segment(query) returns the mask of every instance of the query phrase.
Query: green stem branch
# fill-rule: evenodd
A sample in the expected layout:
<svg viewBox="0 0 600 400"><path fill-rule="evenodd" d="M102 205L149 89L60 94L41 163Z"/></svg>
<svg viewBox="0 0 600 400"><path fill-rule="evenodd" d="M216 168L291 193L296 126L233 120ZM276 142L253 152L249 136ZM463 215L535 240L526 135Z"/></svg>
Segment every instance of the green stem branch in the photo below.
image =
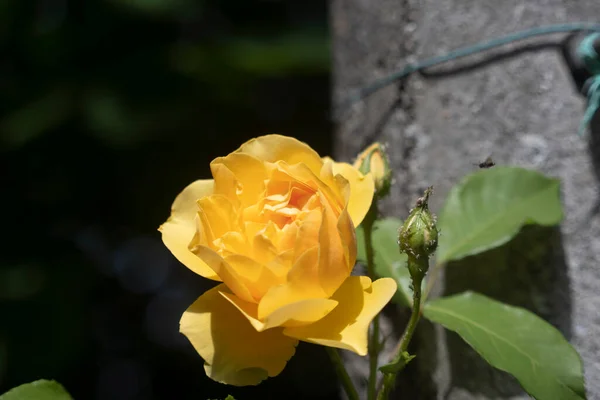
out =
<svg viewBox="0 0 600 400"><path fill-rule="evenodd" d="M342 360L337 349L335 348L324 346L334 366L336 372L348 397L349 400L359 400L358 394L347 371L346 370Z"/></svg>
<svg viewBox="0 0 600 400"><path fill-rule="evenodd" d="M386 400L388 397L391 390L394 386L396 378L398 372L402 371L406 365L412 358L407 352L408 346L412 338L420 318L421 312L420 308L421 302L421 289L422 277L419 279L412 279L413 293L413 301L411 317L405 330L394 350L395 358L391 361L397 365L393 372L384 373L384 377L382 387L377 396L377 400ZM409 263L414 262L418 263L420 261L409 260Z"/></svg>
<svg viewBox="0 0 600 400"><path fill-rule="evenodd" d="M370 331L368 347L369 349L369 373L367 399L374 400L376 395L377 375L379 347L380 347L379 338L379 315L377 314L373 319ZM363 222L364 238L367 261L367 265L368 275L371 280L375 280L374 250L373 249L372 236L373 226L377 216L377 205L375 199Z"/></svg>
<svg viewBox="0 0 600 400"><path fill-rule="evenodd" d="M413 282L414 287L413 290L413 302L412 313L408 324L402 336L395 349L394 353L399 354L406 351L414 333L416 327L420 318L421 313L420 309L421 299L421 281L417 282Z"/></svg>

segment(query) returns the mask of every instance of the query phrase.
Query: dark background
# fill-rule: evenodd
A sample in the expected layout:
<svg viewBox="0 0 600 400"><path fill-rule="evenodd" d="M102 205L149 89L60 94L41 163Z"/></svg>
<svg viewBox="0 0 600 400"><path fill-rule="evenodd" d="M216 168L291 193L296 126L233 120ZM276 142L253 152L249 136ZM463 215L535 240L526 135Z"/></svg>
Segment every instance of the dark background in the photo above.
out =
<svg viewBox="0 0 600 400"><path fill-rule="evenodd" d="M330 154L329 91L329 55L326 2L238 0L0 0L0 168L2 227L0 262L0 393L20 384L42 378L59 380L76 399L192 399L223 398L229 393L239 398L336 398L336 380L320 347L302 344L282 374L256 387L237 389L214 383L205 377L203 362L177 328L180 315L210 284L178 263L163 246L156 228L168 217L171 203L182 188L195 179L209 177L208 162L237 148L246 139L268 133L281 133L305 140L323 155Z"/></svg>

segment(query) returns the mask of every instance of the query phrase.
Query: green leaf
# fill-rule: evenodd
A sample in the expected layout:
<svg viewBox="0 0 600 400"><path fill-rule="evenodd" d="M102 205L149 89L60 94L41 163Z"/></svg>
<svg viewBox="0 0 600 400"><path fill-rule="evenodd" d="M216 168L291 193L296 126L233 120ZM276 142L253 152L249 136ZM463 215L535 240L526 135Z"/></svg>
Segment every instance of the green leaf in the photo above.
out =
<svg viewBox="0 0 600 400"><path fill-rule="evenodd" d="M410 289L411 281L407 266L407 256L400 253L398 243L398 230L402 223L401 219L393 218L386 218L375 221L373 232L373 240L375 269L375 273L380 277L390 277L394 279L398 285L398 289L393 299L397 303L408 306L412 306L412 290ZM366 253L364 241L364 232L361 225L357 230L358 258L362 263L366 264Z"/></svg>
<svg viewBox="0 0 600 400"><path fill-rule="evenodd" d="M515 376L526 391L539 400L556 400L585 399L585 394L582 363L578 354L557 329L534 314L521 308L513 307L472 292L465 292L458 295L438 299L425 304L423 316L432 321L439 323L448 329L456 332L491 365Z"/></svg>
<svg viewBox="0 0 600 400"><path fill-rule="evenodd" d="M47 380L40 380L25 384L24 384L12 389L0 396L0 400L72 400L72 398L64 388L58 382Z"/></svg>
<svg viewBox="0 0 600 400"><path fill-rule="evenodd" d="M405 351L400 354L395 360L387 364L380 367L379 370L384 373L397 373L403 369L412 359L416 358L416 355L411 355Z"/></svg>
<svg viewBox="0 0 600 400"><path fill-rule="evenodd" d="M287 74L291 71L298 73L316 71L321 71L329 67L329 43L325 40L326 34L318 30L310 29L293 31L285 35L267 39L261 38L239 38L223 44L222 49L226 62L240 69L245 73L274 76Z"/></svg>
<svg viewBox="0 0 600 400"><path fill-rule="evenodd" d="M51 90L11 114L6 115L0 123L0 130L3 132L2 141L13 148L17 148L38 137L49 130L58 126L71 116L74 108L73 95L69 87L58 87Z"/></svg>
<svg viewBox="0 0 600 400"><path fill-rule="evenodd" d="M156 16L172 16L185 15L186 12L190 13L194 11L194 2L187 0L110 0L115 4L121 7L125 7L138 12Z"/></svg>
<svg viewBox="0 0 600 400"><path fill-rule="evenodd" d="M439 263L459 259L497 247L509 241L524 224L534 223L546 226L558 224L562 218L562 208L560 202L559 181L545 176L537 172L515 167L497 167L477 172L468 176L450 191L439 217L438 226L441 232L437 256Z"/></svg>
<svg viewBox="0 0 600 400"><path fill-rule="evenodd" d="M7 344L6 339L2 336L0 336L0 380L1 380L5 373L7 368Z"/></svg>

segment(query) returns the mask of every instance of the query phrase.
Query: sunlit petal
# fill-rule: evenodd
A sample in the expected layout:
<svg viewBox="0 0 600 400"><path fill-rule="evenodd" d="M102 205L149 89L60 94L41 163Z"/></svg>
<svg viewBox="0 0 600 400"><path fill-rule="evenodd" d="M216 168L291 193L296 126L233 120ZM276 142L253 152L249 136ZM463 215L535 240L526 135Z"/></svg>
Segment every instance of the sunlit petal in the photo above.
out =
<svg viewBox="0 0 600 400"><path fill-rule="evenodd" d="M287 277L287 283L272 287L261 300L258 307L258 318L264 320L270 315L278 309L284 306L304 300L318 298L327 298L326 294L322 289L319 280L318 267L319 251L319 247L316 246L306 251L298 258Z"/></svg>
<svg viewBox="0 0 600 400"><path fill-rule="evenodd" d="M335 182L336 180L332 177L331 181L323 180L327 174L323 174L320 170L319 174L315 174L303 164L291 165L281 163L277 163L278 167L293 179L312 188L313 192L319 192L326 200L336 212L340 212L344 208L346 200L343 197L341 192ZM327 169L327 165L323 165L321 170L328 170Z"/></svg>
<svg viewBox="0 0 600 400"><path fill-rule="evenodd" d="M360 355L366 355L368 351L367 338L369 325L372 320L390 300L396 291L397 286L394 280L390 278L382 278L372 283L368 277L350 276L331 298L339 302L338 306L324 318L310 325L285 329L284 334L297 339L322 345L350 350Z"/></svg>
<svg viewBox="0 0 600 400"><path fill-rule="evenodd" d="M339 217L337 225L339 235L341 239L348 268L351 273L352 270L356 262L357 251L356 240L356 230L347 209L344 209Z"/></svg>
<svg viewBox="0 0 600 400"><path fill-rule="evenodd" d="M294 327L307 325L318 321L328 315L338 305L337 301L330 299L307 299L281 307L269 315L265 320L265 329L282 326L285 327Z"/></svg>
<svg viewBox="0 0 600 400"><path fill-rule="evenodd" d="M299 257L309 249L319 245L319 232L322 221L322 214L321 210L313 210L308 212L302 221L300 226L297 231L294 246L294 253L296 258Z"/></svg>
<svg viewBox="0 0 600 400"><path fill-rule="evenodd" d="M197 200L206 196L210 196L213 192L214 183L213 180L198 180L187 186L176 198L172 206L171 215L167 221L159 228L164 244L179 261L191 270L200 275L213 280L221 280L214 271L204 262L189 250L188 246L194 237L196 230L196 223L195 219L198 211Z"/></svg>
<svg viewBox="0 0 600 400"><path fill-rule="evenodd" d="M347 252L345 248L347 244L343 243L338 230L338 218L331 208L326 204L324 204L323 217L319 233L319 241L320 249L318 267L320 285L328 296L332 295L346 279L350 274L353 265L348 265L348 261L346 256Z"/></svg>
<svg viewBox="0 0 600 400"><path fill-rule="evenodd" d="M231 202L235 204L239 202L238 193L242 188L241 184L236 179L231 170L221 163L211 164L211 171L215 182L214 189L214 194L222 195L228 198Z"/></svg>
<svg viewBox="0 0 600 400"><path fill-rule="evenodd" d="M258 332L276 327L295 327L310 324L323 318L333 310L337 306L338 302L330 299L309 299L286 305L278 309L271 314L263 321L259 320L257 317L258 308L256 303L247 302L230 293L221 293L224 297L236 307L248 320Z"/></svg>
<svg viewBox="0 0 600 400"><path fill-rule="evenodd" d="M239 231L240 229L237 223L237 213L235 207L227 197L222 195L210 195L202 198L198 200L198 214L204 228L210 233L207 237L209 243L199 243L197 244L210 245L213 240L221 237L226 233L230 231Z"/></svg>
<svg viewBox="0 0 600 400"><path fill-rule="evenodd" d="M291 165L299 163L303 163L314 173L318 175L323 162L317 153L311 147L295 138L272 134L252 139L241 146L236 152L246 153L263 161L272 162L283 161Z"/></svg>
<svg viewBox="0 0 600 400"><path fill-rule="evenodd" d="M249 302L257 302L252 295L252 293L246 285L242 276L228 263L217 253L213 250L205 246L199 245L191 249L191 250L206 263L237 296Z"/></svg>
<svg viewBox="0 0 600 400"><path fill-rule="evenodd" d="M204 261L195 254L189 250L188 245L195 233L195 229L186 224L174 222L171 220L163 224L159 229L162 235L162 239L164 244L179 261L192 271L206 278L218 281L221 281L214 270L207 265Z"/></svg>
<svg viewBox="0 0 600 400"><path fill-rule="evenodd" d="M231 176L235 179L240 186L237 194L241 199L243 204L252 204L258 201L260 195L264 192L265 188L264 182L267 177L267 171L262 161L249 154L234 152L225 157L221 157L217 158L211 162L211 169L215 175L219 174L219 166L223 166L231 172Z"/></svg>
<svg viewBox="0 0 600 400"><path fill-rule="evenodd" d="M348 211L355 226L359 226L366 215L372 203L375 187L371 174L363 175L355 168L348 163L339 163L333 163L333 168L334 174L338 174L344 177L348 182L350 186L350 196L348 202Z"/></svg>
<svg viewBox="0 0 600 400"><path fill-rule="evenodd" d="M270 288L279 284L282 283L282 279L272 272L268 267L242 255L232 255L225 258L224 260L235 273L238 280L242 282L244 286L248 289L253 298L258 302Z"/></svg>

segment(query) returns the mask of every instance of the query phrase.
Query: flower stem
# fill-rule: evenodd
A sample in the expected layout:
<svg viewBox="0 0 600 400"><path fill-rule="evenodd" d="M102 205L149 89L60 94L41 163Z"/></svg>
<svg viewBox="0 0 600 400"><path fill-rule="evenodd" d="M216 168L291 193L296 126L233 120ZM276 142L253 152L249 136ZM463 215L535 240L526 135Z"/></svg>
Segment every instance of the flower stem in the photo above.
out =
<svg viewBox="0 0 600 400"><path fill-rule="evenodd" d="M373 319L369 335L369 341L368 345L369 353L369 372L367 400L375 400L377 380L378 358L380 345L379 340L379 315L377 314ZM377 216L377 201L375 198L373 203L363 222L364 239L365 245L368 276L372 280L376 279L375 273L374 254L372 239L373 226Z"/></svg>
<svg viewBox="0 0 600 400"><path fill-rule="evenodd" d="M392 363L397 363L397 367L393 372L385 373L382 387L377 396L377 400L386 400L395 383L397 373L403 370L406 365L413 357L407 353L407 349L420 318L421 310L420 311L421 297L421 288L422 278L412 280L413 292L413 298L412 313L408 324L406 327L404 332L394 350L395 357ZM424 260L417 261L409 259L409 262L423 262L428 263L428 260L422 261Z"/></svg>
<svg viewBox="0 0 600 400"><path fill-rule="evenodd" d="M411 317L405 331L402 336L395 349L394 353L398 354L406 351L409 344L411 340L416 327L420 318L421 290L421 281L417 285L415 281L413 291L413 304Z"/></svg>
<svg viewBox="0 0 600 400"><path fill-rule="evenodd" d="M359 400L358 394L347 371L346 370L342 360L337 349L335 348L325 346L325 348L333 364L337 374L342 384L347 395L349 400Z"/></svg>
<svg viewBox="0 0 600 400"><path fill-rule="evenodd" d="M436 251L439 233L437 229L435 216L428 211L428 200L433 192L433 187L429 187L424 191L424 195L417 199L415 206L410 212L399 232L399 242L400 251L408 256L407 266L410 275L413 294L412 314L403 334L394 350L395 357L390 363L381 367L384 374L382 386L378 393L377 400L386 400L395 383L397 373L403 370L407 364L415 357L407 352L408 347L420 318L422 282L429 268L429 257Z"/></svg>

